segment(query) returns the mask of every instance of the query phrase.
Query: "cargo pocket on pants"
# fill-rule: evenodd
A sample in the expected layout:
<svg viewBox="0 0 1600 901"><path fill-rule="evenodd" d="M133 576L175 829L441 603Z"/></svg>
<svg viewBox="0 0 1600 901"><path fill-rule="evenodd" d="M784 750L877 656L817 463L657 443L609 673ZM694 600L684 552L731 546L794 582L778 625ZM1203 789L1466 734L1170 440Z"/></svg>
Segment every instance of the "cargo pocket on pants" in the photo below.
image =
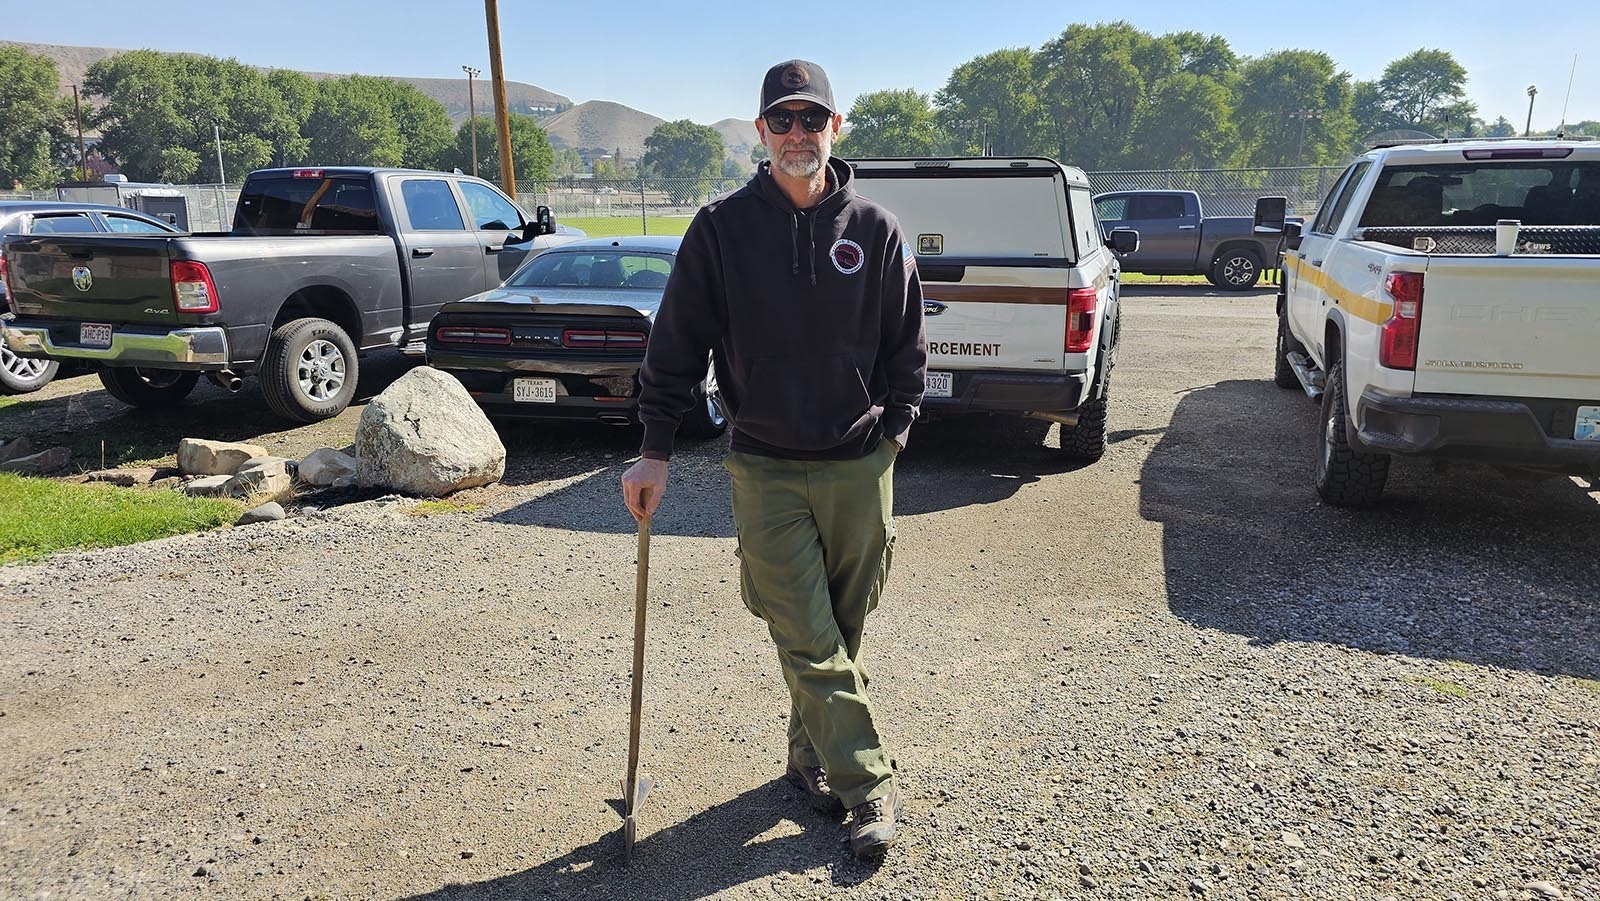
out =
<svg viewBox="0 0 1600 901"><path fill-rule="evenodd" d="M741 547L736 545L735 554L739 561L740 593L742 601L749 612L760 620L767 621L748 570L748 566L744 558Z"/></svg>
<svg viewBox="0 0 1600 901"><path fill-rule="evenodd" d="M886 531L884 547L874 584L868 602L866 612L869 614L876 610L888 580L892 565L896 535L895 525L892 516L886 526Z"/></svg>

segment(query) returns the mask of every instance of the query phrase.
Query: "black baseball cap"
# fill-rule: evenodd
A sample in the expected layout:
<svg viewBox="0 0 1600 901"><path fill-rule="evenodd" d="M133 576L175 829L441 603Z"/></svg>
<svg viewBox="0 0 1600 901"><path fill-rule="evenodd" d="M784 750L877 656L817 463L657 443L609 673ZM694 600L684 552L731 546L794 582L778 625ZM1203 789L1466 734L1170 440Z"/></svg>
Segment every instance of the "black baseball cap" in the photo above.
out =
<svg viewBox="0 0 1600 901"><path fill-rule="evenodd" d="M762 87L759 114L764 114L775 105L792 100L809 100L837 115L837 110L827 75L818 64L805 60L793 59L773 65L767 72Z"/></svg>

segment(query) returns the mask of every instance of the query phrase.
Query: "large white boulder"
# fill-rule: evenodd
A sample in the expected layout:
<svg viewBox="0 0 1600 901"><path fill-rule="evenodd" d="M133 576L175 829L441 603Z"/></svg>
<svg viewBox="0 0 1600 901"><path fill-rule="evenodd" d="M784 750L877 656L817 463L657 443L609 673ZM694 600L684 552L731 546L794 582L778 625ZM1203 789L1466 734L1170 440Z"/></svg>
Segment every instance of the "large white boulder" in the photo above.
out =
<svg viewBox="0 0 1600 901"><path fill-rule="evenodd" d="M491 423L455 377L425 365L406 374L373 399L362 412L356 433L357 483L365 487L384 487L408 494L427 497L442 497L458 490L496 483L504 476L506 451Z"/></svg>
<svg viewBox="0 0 1600 901"><path fill-rule="evenodd" d="M246 461L268 455L264 448L249 444L212 441L195 438L185 438L180 441L177 454L178 467L186 474L203 476L234 475Z"/></svg>

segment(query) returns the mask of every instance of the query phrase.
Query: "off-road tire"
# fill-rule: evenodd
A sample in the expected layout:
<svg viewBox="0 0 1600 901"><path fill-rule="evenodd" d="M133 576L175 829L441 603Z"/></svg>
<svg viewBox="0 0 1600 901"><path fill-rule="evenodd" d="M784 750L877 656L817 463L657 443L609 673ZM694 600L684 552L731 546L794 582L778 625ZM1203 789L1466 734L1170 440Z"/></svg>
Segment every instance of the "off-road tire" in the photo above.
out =
<svg viewBox="0 0 1600 901"><path fill-rule="evenodd" d="M170 409L176 407L192 392L198 381L199 372L187 371L118 367L99 370L99 377L107 392L119 400L132 406L149 409Z"/></svg>
<svg viewBox="0 0 1600 901"><path fill-rule="evenodd" d="M1390 458L1387 454L1359 451L1348 443L1345 376L1342 362L1334 362L1327 374L1326 387L1323 394L1314 478L1317 491L1324 501L1333 506L1357 508L1371 506L1379 499L1384 489L1389 471Z"/></svg>
<svg viewBox="0 0 1600 901"><path fill-rule="evenodd" d="M12 351L0 344L0 395L16 395L34 392L45 386L56 376L60 365L58 361L26 358L15 355Z"/></svg>
<svg viewBox="0 0 1600 901"><path fill-rule="evenodd" d="M1261 261L1258 254L1250 248L1237 248L1225 251L1217 257L1212 266L1209 275L1211 282L1223 290L1240 291L1249 290L1255 287L1261 276Z"/></svg>
<svg viewBox="0 0 1600 901"><path fill-rule="evenodd" d="M1091 463L1101 460L1107 449L1107 428L1109 409L1109 388L1112 372L1108 362L1098 396L1078 408L1079 421L1074 427L1063 424L1059 427L1061 454L1074 462Z"/></svg>
<svg viewBox="0 0 1600 901"><path fill-rule="evenodd" d="M1293 336L1288 329L1285 317L1280 315L1278 319L1277 337L1275 343L1275 355L1274 384L1281 388L1290 389L1303 387L1287 358L1290 352L1303 352L1303 347Z"/></svg>
<svg viewBox="0 0 1600 901"><path fill-rule="evenodd" d="M720 437L727 431L728 423L716 382L714 369L710 369L705 380L693 389L694 404L680 422L678 434L690 440L712 440Z"/></svg>
<svg viewBox="0 0 1600 901"><path fill-rule="evenodd" d="M340 326L325 319L309 317L290 321L276 329L269 340L259 375L263 396L272 411L286 420L309 423L334 417L348 406L355 394L359 367L355 344Z"/></svg>

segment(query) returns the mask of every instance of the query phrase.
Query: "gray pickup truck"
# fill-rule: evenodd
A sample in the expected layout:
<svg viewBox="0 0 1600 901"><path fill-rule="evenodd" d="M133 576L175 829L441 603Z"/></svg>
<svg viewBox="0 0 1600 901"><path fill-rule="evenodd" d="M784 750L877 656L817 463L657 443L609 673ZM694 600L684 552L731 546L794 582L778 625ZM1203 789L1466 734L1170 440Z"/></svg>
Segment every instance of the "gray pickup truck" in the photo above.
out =
<svg viewBox="0 0 1600 901"><path fill-rule="evenodd" d="M246 376L257 375L268 406L286 419L307 422L338 415L356 394L359 352L393 346L422 354L428 323L442 305L497 286L530 255L583 234L556 227L546 207L531 218L487 181L459 174L355 167L258 170L243 184L230 233L163 236L86 234L9 236L3 250L15 319L0 326L0 340L19 357L78 361L97 368L107 391L126 403L146 407L174 406L191 392L201 374L236 392Z"/></svg>
<svg viewBox="0 0 1600 901"><path fill-rule="evenodd" d="M1248 290L1258 283L1263 267L1277 267L1279 234L1256 234L1251 216L1205 216L1198 193L1191 191L1151 190L1102 193L1094 197L1095 211L1107 235L1114 229L1133 229L1139 233L1139 250L1120 256L1123 270L1129 272L1168 275L1205 275L1213 285L1226 290Z"/></svg>

